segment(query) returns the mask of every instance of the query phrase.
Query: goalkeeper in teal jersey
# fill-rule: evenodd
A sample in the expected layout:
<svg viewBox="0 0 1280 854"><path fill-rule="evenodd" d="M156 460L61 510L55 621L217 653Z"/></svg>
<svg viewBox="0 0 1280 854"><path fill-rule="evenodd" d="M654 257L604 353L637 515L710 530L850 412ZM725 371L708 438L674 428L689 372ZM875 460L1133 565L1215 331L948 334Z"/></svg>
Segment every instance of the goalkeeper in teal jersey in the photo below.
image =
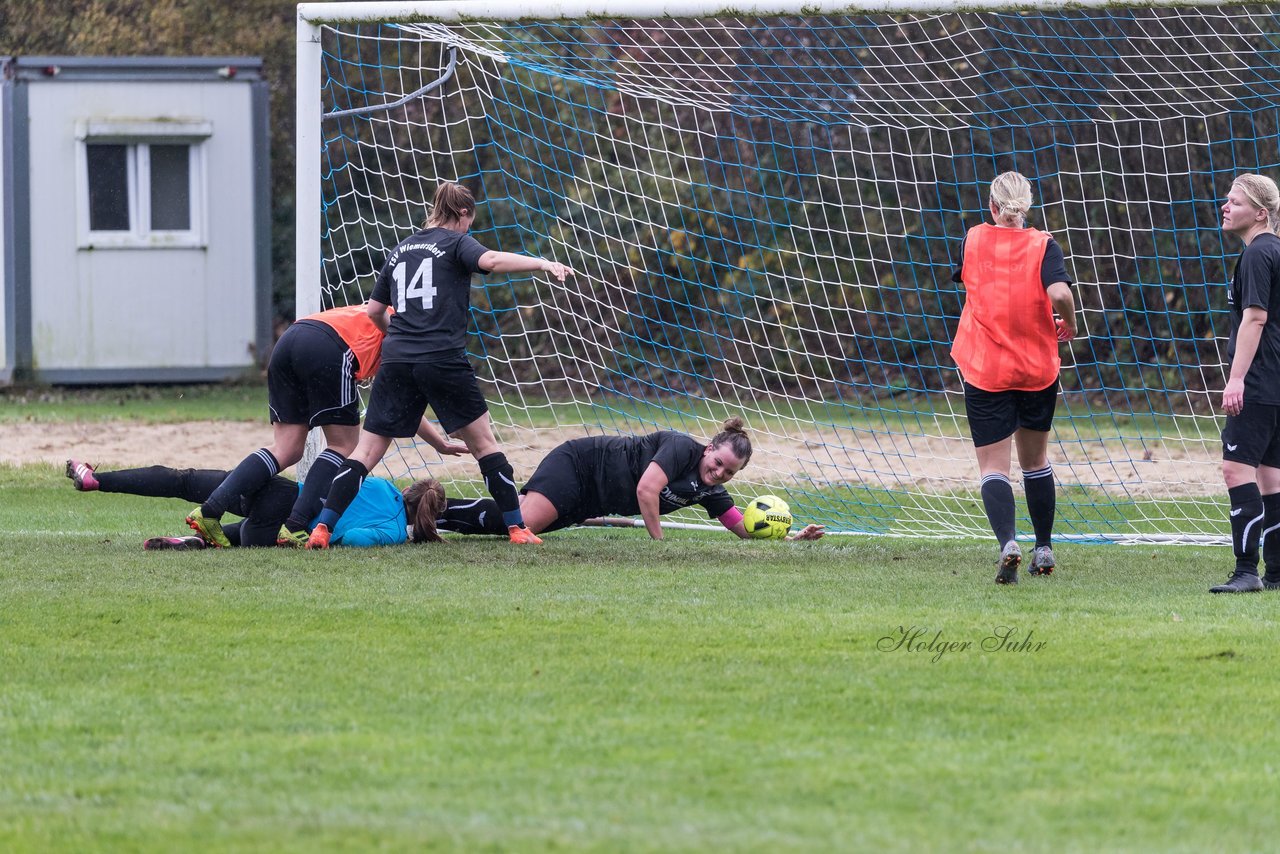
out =
<svg viewBox="0 0 1280 854"><path fill-rule="evenodd" d="M331 543L351 547L395 545L411 539L406 526L412 526L412 538L415 542L440 541L434 522L445 506L444 489L434 477L416 481L403 491L386 479L369 477L333 532ZM159 466L104 472L77 460L67 460L66 473L78 491L95 491L180 499L190 502L202 502L229 474L222 470L180 469ZM275 546L277 533L297 500L303 485L276 474L262 487L248 496L234 496L227 509L243 519L224 528L231 546ZM148 538L143 547L149 550L181 550L206 548L206 542L198 536ZM310 515L319 515L317 506Z"/></svg>

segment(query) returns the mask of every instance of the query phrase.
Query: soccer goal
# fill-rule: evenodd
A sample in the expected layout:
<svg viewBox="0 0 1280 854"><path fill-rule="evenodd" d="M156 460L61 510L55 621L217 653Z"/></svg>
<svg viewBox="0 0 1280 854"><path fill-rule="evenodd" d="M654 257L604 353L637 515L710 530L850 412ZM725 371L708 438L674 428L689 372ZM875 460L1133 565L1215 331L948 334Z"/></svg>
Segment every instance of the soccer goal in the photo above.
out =
<svg viewBox="0 0 1280 854"><path fill-rule="evenodd" d="M475 236L488 246L560 259L578 272L563 285L541 275L489 276L474 291L470 351L478 365L498 434L522 479L551 447L569 437L671 428L708 438L727 415L743 415L758 450L730 490L742 501L764 491L785 496L798 519L842 532L987 537L958 377L948 351L963 299L951 276L964 231L986 216L986 189L996 173L1014 168L1032 178L1036 199L1030 222L1056 235L1077 284L1080 338L1064 352L1063 389L1050 450L1060 488L1058 531L1079 538L1208 542L1226 539L1217 405L1225 378L1226 285L1239 247L1219 235L1218 202L1241 171L1276 174L1280 36L1272 7L966 3L964 12L940 11L941 3L885 1L861 8L812 2L672 3L614 0L536 5L469 2L305 3L298 7L298 314L364 300L389 249L421 225L438 180L462 180L480 201ZM427 446L401 442L385 462L391 475L433 473L460 495L477 491L474 462L441 459Z"/></svg>

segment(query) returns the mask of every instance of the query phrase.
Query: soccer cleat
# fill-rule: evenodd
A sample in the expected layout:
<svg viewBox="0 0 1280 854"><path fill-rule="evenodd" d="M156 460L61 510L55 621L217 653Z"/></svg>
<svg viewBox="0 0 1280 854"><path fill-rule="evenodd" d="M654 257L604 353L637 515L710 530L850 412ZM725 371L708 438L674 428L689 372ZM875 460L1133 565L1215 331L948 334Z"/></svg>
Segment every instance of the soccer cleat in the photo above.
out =
<svg viewBox="0 0 1280 854"><path fill-rule="evenodd" d="M282 525L277 536L276 545L280 547L295 548L307 548L309 537L307 530L294 531L290 531L287 526Z"/></svg>
<svg viewBox="0 0 1280 854"><path fill-rule="evenodd" d="M195 507L186 518L186 524L193 530L209 545L219 548L227 548L231 545L222 528L220 520L208 518L202 515L200 507Z"/></svg>
<svg viewBox="0 0 1280 854"><path fill-rule="evenodd" d="M1264 589L1263 582L1255 572L1245 572L1236 570L1226 583L1209 588L1211 593L1234 593L1255 592Z"/></svg>
<svg viewBox="0 0 1280 854"><path fill-rule="evenodd" d="M1034 549L1029 568L1030 575L1050 575L1055 567L1056 563L1051 546L1038 546Z"/></svg>
<svg viewBox="0 0 1280 854"><path fill-rule="evenodd" d="M182 551L187 550L202 550L207 548L205 541L200 536L186 536L182 537L153 537L144 541L143 549L147 551L168 550Z"/></svg>
<svg viewBox="0 0 1280 854"><path fill-rule="evenodd" d="M509 541L514 544L527 545L541 545L543 541L526 526L517 526L513 525L508 527Z"/></svg>
<svg viewBox="0 0 1280 854"><path fill-rule="evenodd" d="M308 550L319 550L328 549L330 546L331 533L327 525L319 523L314 528L306 542L305 547Z"/></svg>
<svg viewBox="0 0 1280 854"><path fill-rule="evenodd" d="M1280 573L1274 574L1267 572L1262 579L1262 584L1264 589L1275 590L1280 588Z"/></svg>
<svg viewBox="0 0 1280 854"><path fill-rule="evenodd" d="M72 479L75 489L79 491L97 491L100 487L95 475L95 468L88 464L72 459L66 461L65 473L68 478Z"/></svg>
<svg viewBox="0 0 1280 854"><path fill-rule="evenodd" d="M1017 542L1012 540L1002 549L998 563L998 572L994 582L998 584L1018 584L1018 568L1022 559L1021 550Z"/></svg>

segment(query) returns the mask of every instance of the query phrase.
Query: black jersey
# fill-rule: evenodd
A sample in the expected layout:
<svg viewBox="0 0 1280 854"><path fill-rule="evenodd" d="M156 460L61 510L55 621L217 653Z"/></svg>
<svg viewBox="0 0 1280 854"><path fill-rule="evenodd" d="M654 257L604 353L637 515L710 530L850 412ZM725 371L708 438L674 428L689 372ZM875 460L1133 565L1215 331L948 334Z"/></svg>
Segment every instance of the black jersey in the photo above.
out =
<svg viewBox="0 0 1280 854"><path fill-rule="evenodd" d="M370 298L395 308L382 349L382 363L419 362L434 354L464 350L469 318L471 276L479 271L478 260L488 249L469 235L438 227L427 229L401 242L392 252L379 275Z"/></svg>
<svg viewBox="0 0 1280 854"><path fill-rule="evenodd" d="M1267 311L1268 319L1263 329L1256 354L1245 377L1244 400L1249 403L1280 406L1280 238L1270 232L1256 236L1239 256L1228 293L1231 323L1228 357L1234 359L1238 332L1245 308L1258 307Z"/></svg>
<svg viewBox="0 0 1280 854"><path fill-rule="evenodd" d="M660 493L659 511L664 514L695 504L703 505L710 518L717 518L734 506L733 500L722 485L705 485L699 478L699 463L706 445L684 434L672 431L662 431L638 437L593 437L571 441L586 477L594 480L595 491L607 508L605 512L632 515L640 513L636 492L640 480L650 463L656 463L668 477L668 483Z"/></svg>

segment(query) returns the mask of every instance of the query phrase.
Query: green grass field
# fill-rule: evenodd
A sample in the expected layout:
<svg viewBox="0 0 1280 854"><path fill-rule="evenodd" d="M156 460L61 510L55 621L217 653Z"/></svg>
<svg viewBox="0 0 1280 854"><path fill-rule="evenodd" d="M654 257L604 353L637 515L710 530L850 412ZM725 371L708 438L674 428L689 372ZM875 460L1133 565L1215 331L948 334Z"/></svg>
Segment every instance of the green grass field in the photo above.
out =
<svg viewBox="0 0 1280 854"><path fill-rule="evenodd" d="M831 537L815 544L740 543L726 536L679 533L658 544L636 530L552 534L542 548L520 549L480 538L377 550L141 553L143 536L179 532L184 504L73 491L60 472L45 466L0 471L0 851L733 850L1180 851L1274 850L1280 822L1272 806L1280 779L1273 715L1280 592L1216 598L1205 590L1226 575L1227 549L1062 545L1056 576L996 588L991 543Z"/></svg>

